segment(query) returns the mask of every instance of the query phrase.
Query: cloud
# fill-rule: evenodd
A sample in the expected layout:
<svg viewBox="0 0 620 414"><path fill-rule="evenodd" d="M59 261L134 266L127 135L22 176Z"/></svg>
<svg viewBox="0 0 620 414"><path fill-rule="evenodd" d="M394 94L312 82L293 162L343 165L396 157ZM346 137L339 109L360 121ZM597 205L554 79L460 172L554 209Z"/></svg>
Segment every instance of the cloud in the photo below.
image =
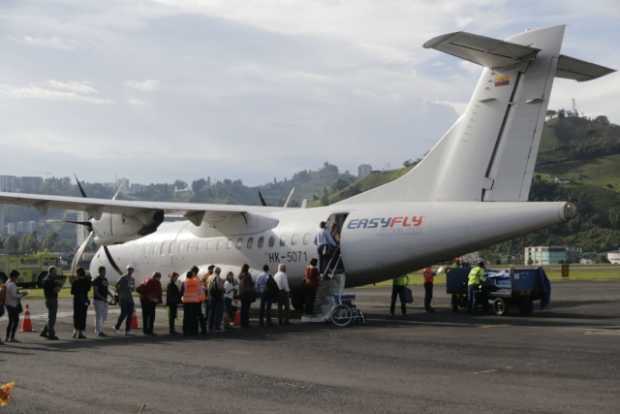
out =
<svg viewBox="0 0 620 414"><path fill-rule="evenodd" d="M127 103L133 106L142 106L146 105L146 101L143 100L138 98L133 98L133 97L127 99Z"/></svg>
<svg viewBox="0 0 620 414"><path fill-rule="evenodd" d="M42 37L33 36L29 35L25 35L20 41L24 44L30 46L55 49L66 51L74 50L76 47L76 43L59 37L58 36Z"/></svg>
<svg viewBox="0 0 620 414"><path fill-rule="evenodd" d="M160 81L152 79L145 79L147 80L140 81L130 80L125 82L126 87L142 92L152 92L157 91L160 87Z"/></svg>
<svg viewBox="0 0 620 414"><path fill-rule="evenodd" d="M31 84L26 86L0 85L0 93L13 98L20 99L32 99L64 101L76 101L95 104L103 104L110 103L111 100L98 97L99 92L88 82L50 80L42 84Z"/></svg>

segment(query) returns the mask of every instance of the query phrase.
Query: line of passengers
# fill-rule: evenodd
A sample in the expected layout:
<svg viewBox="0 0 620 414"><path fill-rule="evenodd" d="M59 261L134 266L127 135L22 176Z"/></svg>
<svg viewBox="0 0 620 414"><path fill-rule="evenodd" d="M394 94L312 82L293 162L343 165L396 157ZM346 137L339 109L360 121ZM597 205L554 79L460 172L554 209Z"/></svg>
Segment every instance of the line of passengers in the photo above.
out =
<svg viewBox="0 0 620 414"><path fill-rule="evenodd" d="M259 326L273 326L272 307L277 305L277 317L279 326L289 324L290 303L290 289L286 265L281 263L275 275L270 272L269 266L265 265L262 272L254 280L249 271L249 265L245 264L238 275L228 272L224 275L221 268L211 265L203 275L199 275L199 268L195 266L187 272L185 280L181 284L178 273L170 273L164 301L161 273L157 272L136 286L133 266L127 266L126 271L111 291L105 267L100 267L95 278L91 279L82 268L78 269L75 277L71 278L71 293L73 297L73 339L85 339L87 313L91 302L89 296L92 288L92 300L95 310L95 335L99 337L107 336L104 328L110 305L119 304L120 314L114 325L114 330L130 336L136 324L135 314L134 291L138 294L142 311L142 328L145 335L154 335L155 316L158 305L165 305L167 309L170 335L177 335L176 322L179 306L183 307L182 333L185 337L220 332L237 324L244 328L250 327L250 309L255 301L260 301L259 312ZM22 308L21 300L26 294L17 287L18 271L12 271L8 279L0 273L0 317L6 308L9 318L5 336L7 342L19 342L15 338ZM43 281L43 290L48 318L39 335L50 340L58 340L56 333L56 321L58 309L58 295L64 283L54 267L50 267ZM304 284L305 310L311 314L320 278L317 259L312 259L305 271ZM236 303L241 303L237 313Z"/></svg>

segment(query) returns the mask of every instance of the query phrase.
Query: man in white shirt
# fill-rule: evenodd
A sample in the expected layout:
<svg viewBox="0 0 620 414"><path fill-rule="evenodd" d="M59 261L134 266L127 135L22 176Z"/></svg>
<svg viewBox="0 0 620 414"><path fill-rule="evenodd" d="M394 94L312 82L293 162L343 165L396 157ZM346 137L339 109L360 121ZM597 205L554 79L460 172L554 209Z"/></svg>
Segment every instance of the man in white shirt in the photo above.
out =
<svg viewBox="0 0 620 414"><path fill-rule="evenodd" d="M288 281L288 277L286 273L286 265L280 264L278 268L278 272L274 275L274 279L277 285L279 290L278 301L278 313L279 325L289 324L290 300L289 302L290 289Z"/></svg>
<svg viewBox="0 0 620 414"><path fill-rule="evenodd" d="M319 232L315 236L314 243L317 247L317 250L319 258L319 270L322 275L325 269L328 264L330 257L330 252L334 250L338 246L328 229L325 221L320 222L320 228Z"/></svg>

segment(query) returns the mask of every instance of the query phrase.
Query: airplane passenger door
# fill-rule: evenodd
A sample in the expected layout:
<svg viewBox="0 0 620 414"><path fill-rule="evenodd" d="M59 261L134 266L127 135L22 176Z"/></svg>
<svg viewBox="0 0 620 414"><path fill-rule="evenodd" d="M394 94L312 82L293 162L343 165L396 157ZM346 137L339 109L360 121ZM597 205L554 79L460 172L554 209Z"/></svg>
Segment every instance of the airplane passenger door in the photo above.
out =
<svg viewBox="0 0 620 414"><path fill-rule="evenodd" d="M329 216L327 223L327 228L330 229L332 236L338 245L338 248L333 251L330 260L331 263L330 268L330 274L341 274L345 273L344 263L344 259L341 255L340 245L342 241L342 229L348 215L347 211L342 213L335 213Z"/></svg>

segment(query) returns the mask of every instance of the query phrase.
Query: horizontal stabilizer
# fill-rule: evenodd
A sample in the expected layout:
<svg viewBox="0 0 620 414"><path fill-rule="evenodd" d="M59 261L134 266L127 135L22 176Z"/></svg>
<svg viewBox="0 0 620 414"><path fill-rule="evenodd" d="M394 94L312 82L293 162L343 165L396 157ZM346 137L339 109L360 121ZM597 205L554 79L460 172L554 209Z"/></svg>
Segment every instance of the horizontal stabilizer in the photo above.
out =
<svg viewBox="0 0 620 414"><path fill-rule="evenodd" d="M558 61L556 77L571 79L581 82L598 78L614 72L615 70L603 66L588 62L564 55L560 55Z"/></svg>
<svg viewBox="0 0 620 414"><path fill-rule="evenodd" d="M493 69L497 69L506 68L532 60L535 58L540 49L478 35L461 31L438 36L428 41L424 45L425 48L432 48L477 64Z"/></svg>

